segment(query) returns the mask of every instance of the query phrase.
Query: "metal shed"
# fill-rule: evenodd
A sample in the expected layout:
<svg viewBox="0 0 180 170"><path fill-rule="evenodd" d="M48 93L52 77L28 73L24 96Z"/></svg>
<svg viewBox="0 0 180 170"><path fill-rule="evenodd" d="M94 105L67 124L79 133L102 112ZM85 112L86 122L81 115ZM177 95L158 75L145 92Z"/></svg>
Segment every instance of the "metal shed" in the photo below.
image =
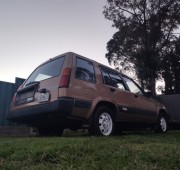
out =
<svg viewBox="0 0 180 170"><path fill-rule="evenodd" d="M24 81L26 79L19 78L15 78L15 83L12 83L0 81L0 126L11 126L16 124L13 124L13 123L6 120L5 115L6 113L9 109L11 102L13 96L19 87Z"/></svg>
<svg viewBox="0 0 180 170"><path fill-rule="evenodd" d="M165 106L170 115L170 123L173 124L180 124L180 94L176 94L172 95L162 95L158 96L158 98Z"/></svg>

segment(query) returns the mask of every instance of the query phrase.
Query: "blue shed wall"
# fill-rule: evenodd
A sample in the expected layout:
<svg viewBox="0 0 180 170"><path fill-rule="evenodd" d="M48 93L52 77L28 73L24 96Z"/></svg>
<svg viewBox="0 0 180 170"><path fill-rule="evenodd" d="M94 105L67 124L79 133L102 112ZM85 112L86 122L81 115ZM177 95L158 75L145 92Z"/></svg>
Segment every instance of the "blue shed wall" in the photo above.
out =
<svg viewBox="0 0 180 170"><path fill-rule="evenodd" d="M165 106L170 115L170 123L180 123L180 94L177 94L173 95L162 95L157 97L160 99L160 100Z"/></svg>
<svg viewBox="0 0 180 170"><path fill-rule="evenodd" d="M12 125L10 126L14 125L13 123L6 120L5 115L8 110L9 110L12 98L15 93L19 87L24 81L25 79L20 78L16 78L15 81L15 83L12 83L0 81L0 126L7 126Z"/></svg>

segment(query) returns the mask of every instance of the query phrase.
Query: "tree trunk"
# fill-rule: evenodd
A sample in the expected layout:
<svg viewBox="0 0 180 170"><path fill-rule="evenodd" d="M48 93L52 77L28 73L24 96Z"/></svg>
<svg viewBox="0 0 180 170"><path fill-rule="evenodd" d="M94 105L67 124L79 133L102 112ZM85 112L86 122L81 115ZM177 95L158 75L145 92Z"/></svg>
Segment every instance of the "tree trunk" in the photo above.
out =
<svg viewBox="0 0 180 170"><path fill-rule="evenodd" d="M156 96L156 86L155 73L151 73L150 84L150 89L154 96L155 94Z"/></svg>
<svg viewBox="0 0 180 170"><path fill-rule="evenodd" d="M172 87L172 77L171 79L172 76L170 72L168 67L166 67L165 69L164 78L163 76L165 83L165 94L168 95L172 93L172 89L171 91Z"/></svg>
<svg viewBox="0 0 180 170"><path fill-rule="evenodd" d="M175 92L176 94L180 94L180 78L179 71L178 69L175 73Z"/></svg>
<svg viewBox="0 0 180 170"><path fill-rule="evenodd" d="M151 81L151 92L154 94L152 95L156 95L156 87L155 78L152 78Z"/></svg>

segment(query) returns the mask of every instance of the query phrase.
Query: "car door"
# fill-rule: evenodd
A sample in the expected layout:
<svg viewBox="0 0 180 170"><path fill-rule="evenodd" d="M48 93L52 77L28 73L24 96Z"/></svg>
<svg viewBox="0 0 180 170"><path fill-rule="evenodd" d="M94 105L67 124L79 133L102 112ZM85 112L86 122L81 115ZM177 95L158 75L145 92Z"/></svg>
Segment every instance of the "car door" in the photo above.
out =
<svg viewBox="0 0 180 170"><path fill-rule="evenodd" d="M145 94L137 84L131 79L127 77L123 77L124 82L125 82L129 89L131 94L133 95L135 100L133 101L135 102L134 105L136 107L132 108L131 113L133 117L134 120L133 121L144 123L151 123L155 122L157 115L157 103L151 98L146 96Z"/></svg>
<svg viewBox="0 0 180 170"><path fill-rule="evenodd" d="M115 103L118 109L117 120L119 121L128 122L132 122L134 119L133 114L131 114L131 110L136 107L135 98L133 93L129 92L129 90L126 85L123 81L119 74L119 73L113 71L109 69L101 67L101 71L103 76L104 82L104 83L106 86L107 93L109 94L109 98L111 98L112 102Z"/></svg>

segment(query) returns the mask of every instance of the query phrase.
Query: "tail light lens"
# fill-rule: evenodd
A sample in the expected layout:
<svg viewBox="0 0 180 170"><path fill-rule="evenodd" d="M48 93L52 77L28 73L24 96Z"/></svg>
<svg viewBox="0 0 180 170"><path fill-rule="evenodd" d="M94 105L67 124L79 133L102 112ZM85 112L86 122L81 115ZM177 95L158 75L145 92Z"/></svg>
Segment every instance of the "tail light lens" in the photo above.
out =
<svg viewBox="0 0 180 170"><path fill-rule="evenodd" d="M59 87L61 88L64 87L68 87L69 85L70 77L71 73L71 69L69 68L64 68L62 74L60 81Z"/></svg>
<svg viewBox="0 0 180 170"><path fill-rule="evenodd" d="M16 98L16 94L18 93L15 93L12 99L13 102L15 102Z"/></svg>
<svg viewBox="0 0 180 170"><path fill-rule="evenodd" d="M15 102L17 93L15 93L12 99L13 102ZM18 89L17 91L21 90L23 88L23 84L21 84Z"/></svg>

